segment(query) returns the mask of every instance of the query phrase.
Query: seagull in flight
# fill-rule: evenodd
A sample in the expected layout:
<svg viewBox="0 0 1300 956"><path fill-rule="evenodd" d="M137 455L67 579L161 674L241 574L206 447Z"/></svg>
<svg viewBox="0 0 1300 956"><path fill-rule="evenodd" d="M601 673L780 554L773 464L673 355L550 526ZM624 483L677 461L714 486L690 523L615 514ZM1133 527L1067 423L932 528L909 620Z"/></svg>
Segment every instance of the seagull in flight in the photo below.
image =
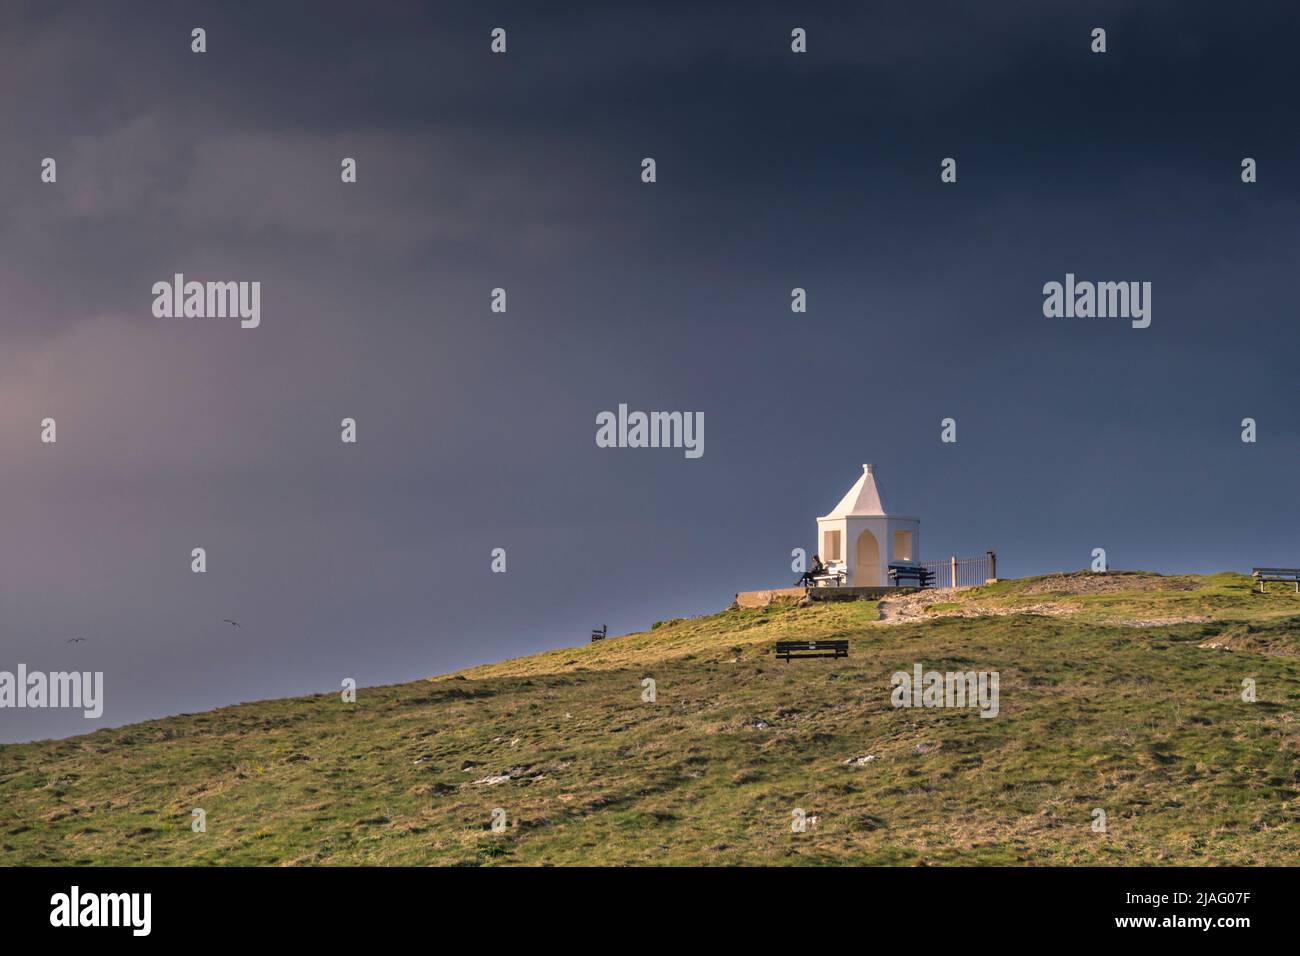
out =
<svg viewBox="0 0 1300 956"><path fill-rule="evenodd" d="M68 639L65 643L80 643L85 642L85 638L80 638L76 638Z"/></svg>
<svg viewBox="0 0 1300 956"><path fill-rule="evenodd" d="M223 623L227 623L239 629L240 625L236 621L229 619L223 619Z"/></svg>

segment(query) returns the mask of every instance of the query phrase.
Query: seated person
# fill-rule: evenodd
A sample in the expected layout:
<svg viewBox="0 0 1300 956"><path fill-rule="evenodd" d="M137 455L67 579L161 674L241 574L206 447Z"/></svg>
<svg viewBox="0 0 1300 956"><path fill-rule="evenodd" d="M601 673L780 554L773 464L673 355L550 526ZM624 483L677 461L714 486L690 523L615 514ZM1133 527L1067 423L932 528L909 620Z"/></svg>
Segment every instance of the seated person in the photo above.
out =
<svg viewBox="0 0 1300 956"><path fill-rule="evenodd" d="M813 563L811 568L805 571L795 586L815 586L814 577L825 574L826 570L818 555L814 554L812 559Z"/></svg>

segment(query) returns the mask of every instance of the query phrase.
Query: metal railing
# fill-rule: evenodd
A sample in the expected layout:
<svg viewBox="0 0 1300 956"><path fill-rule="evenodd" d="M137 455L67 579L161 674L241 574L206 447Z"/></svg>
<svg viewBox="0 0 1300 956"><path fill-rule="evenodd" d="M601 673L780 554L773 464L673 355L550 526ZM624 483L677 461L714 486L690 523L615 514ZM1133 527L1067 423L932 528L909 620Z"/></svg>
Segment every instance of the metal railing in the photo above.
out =
<svg viewBox="0 0 1300 956"><path fill-rule="evenodd" d="M982 585L996 578L996 554L988 550L983 556L962 558L954 557L936 561L918 562L932 574L932 586L939 588L974 586Z"/></svg>

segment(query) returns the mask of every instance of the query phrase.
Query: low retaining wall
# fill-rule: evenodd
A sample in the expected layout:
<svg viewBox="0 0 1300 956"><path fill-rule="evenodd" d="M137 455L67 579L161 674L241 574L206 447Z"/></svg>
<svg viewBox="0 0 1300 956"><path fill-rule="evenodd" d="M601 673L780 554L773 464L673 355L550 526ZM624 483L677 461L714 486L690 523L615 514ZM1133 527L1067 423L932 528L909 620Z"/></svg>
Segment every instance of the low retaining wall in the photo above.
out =
<svg viewBox="0 0 1300 956"><path fill-rule="evenodd" d="M841 600L878 599L882 597L909 593L917 589L909 587L845 587L817 587L813 588L793 587L741 592L736 593L735 604L741 608L753 608L764 607L776 601L800 602L806 595L810 600Z"/></svg>

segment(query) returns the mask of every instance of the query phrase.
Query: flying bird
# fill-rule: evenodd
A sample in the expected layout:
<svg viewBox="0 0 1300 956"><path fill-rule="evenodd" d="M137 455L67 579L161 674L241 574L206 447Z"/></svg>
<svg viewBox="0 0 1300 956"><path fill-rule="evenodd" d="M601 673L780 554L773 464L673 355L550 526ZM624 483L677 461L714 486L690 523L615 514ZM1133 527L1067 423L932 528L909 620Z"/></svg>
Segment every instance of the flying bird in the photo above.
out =
<svg viewBox="0 0 1300 956"><path fill-rule="evenodd" d="M238 623L230 619L223 619L223 623L227 623L239 629L240 625Z"/></svg>
<svg viewBox="0 0 1300 956"><path fill-rule="evenodd" d="M68 640L66 643L78 643L85 642L86 638L73 638Z"/></svg>

